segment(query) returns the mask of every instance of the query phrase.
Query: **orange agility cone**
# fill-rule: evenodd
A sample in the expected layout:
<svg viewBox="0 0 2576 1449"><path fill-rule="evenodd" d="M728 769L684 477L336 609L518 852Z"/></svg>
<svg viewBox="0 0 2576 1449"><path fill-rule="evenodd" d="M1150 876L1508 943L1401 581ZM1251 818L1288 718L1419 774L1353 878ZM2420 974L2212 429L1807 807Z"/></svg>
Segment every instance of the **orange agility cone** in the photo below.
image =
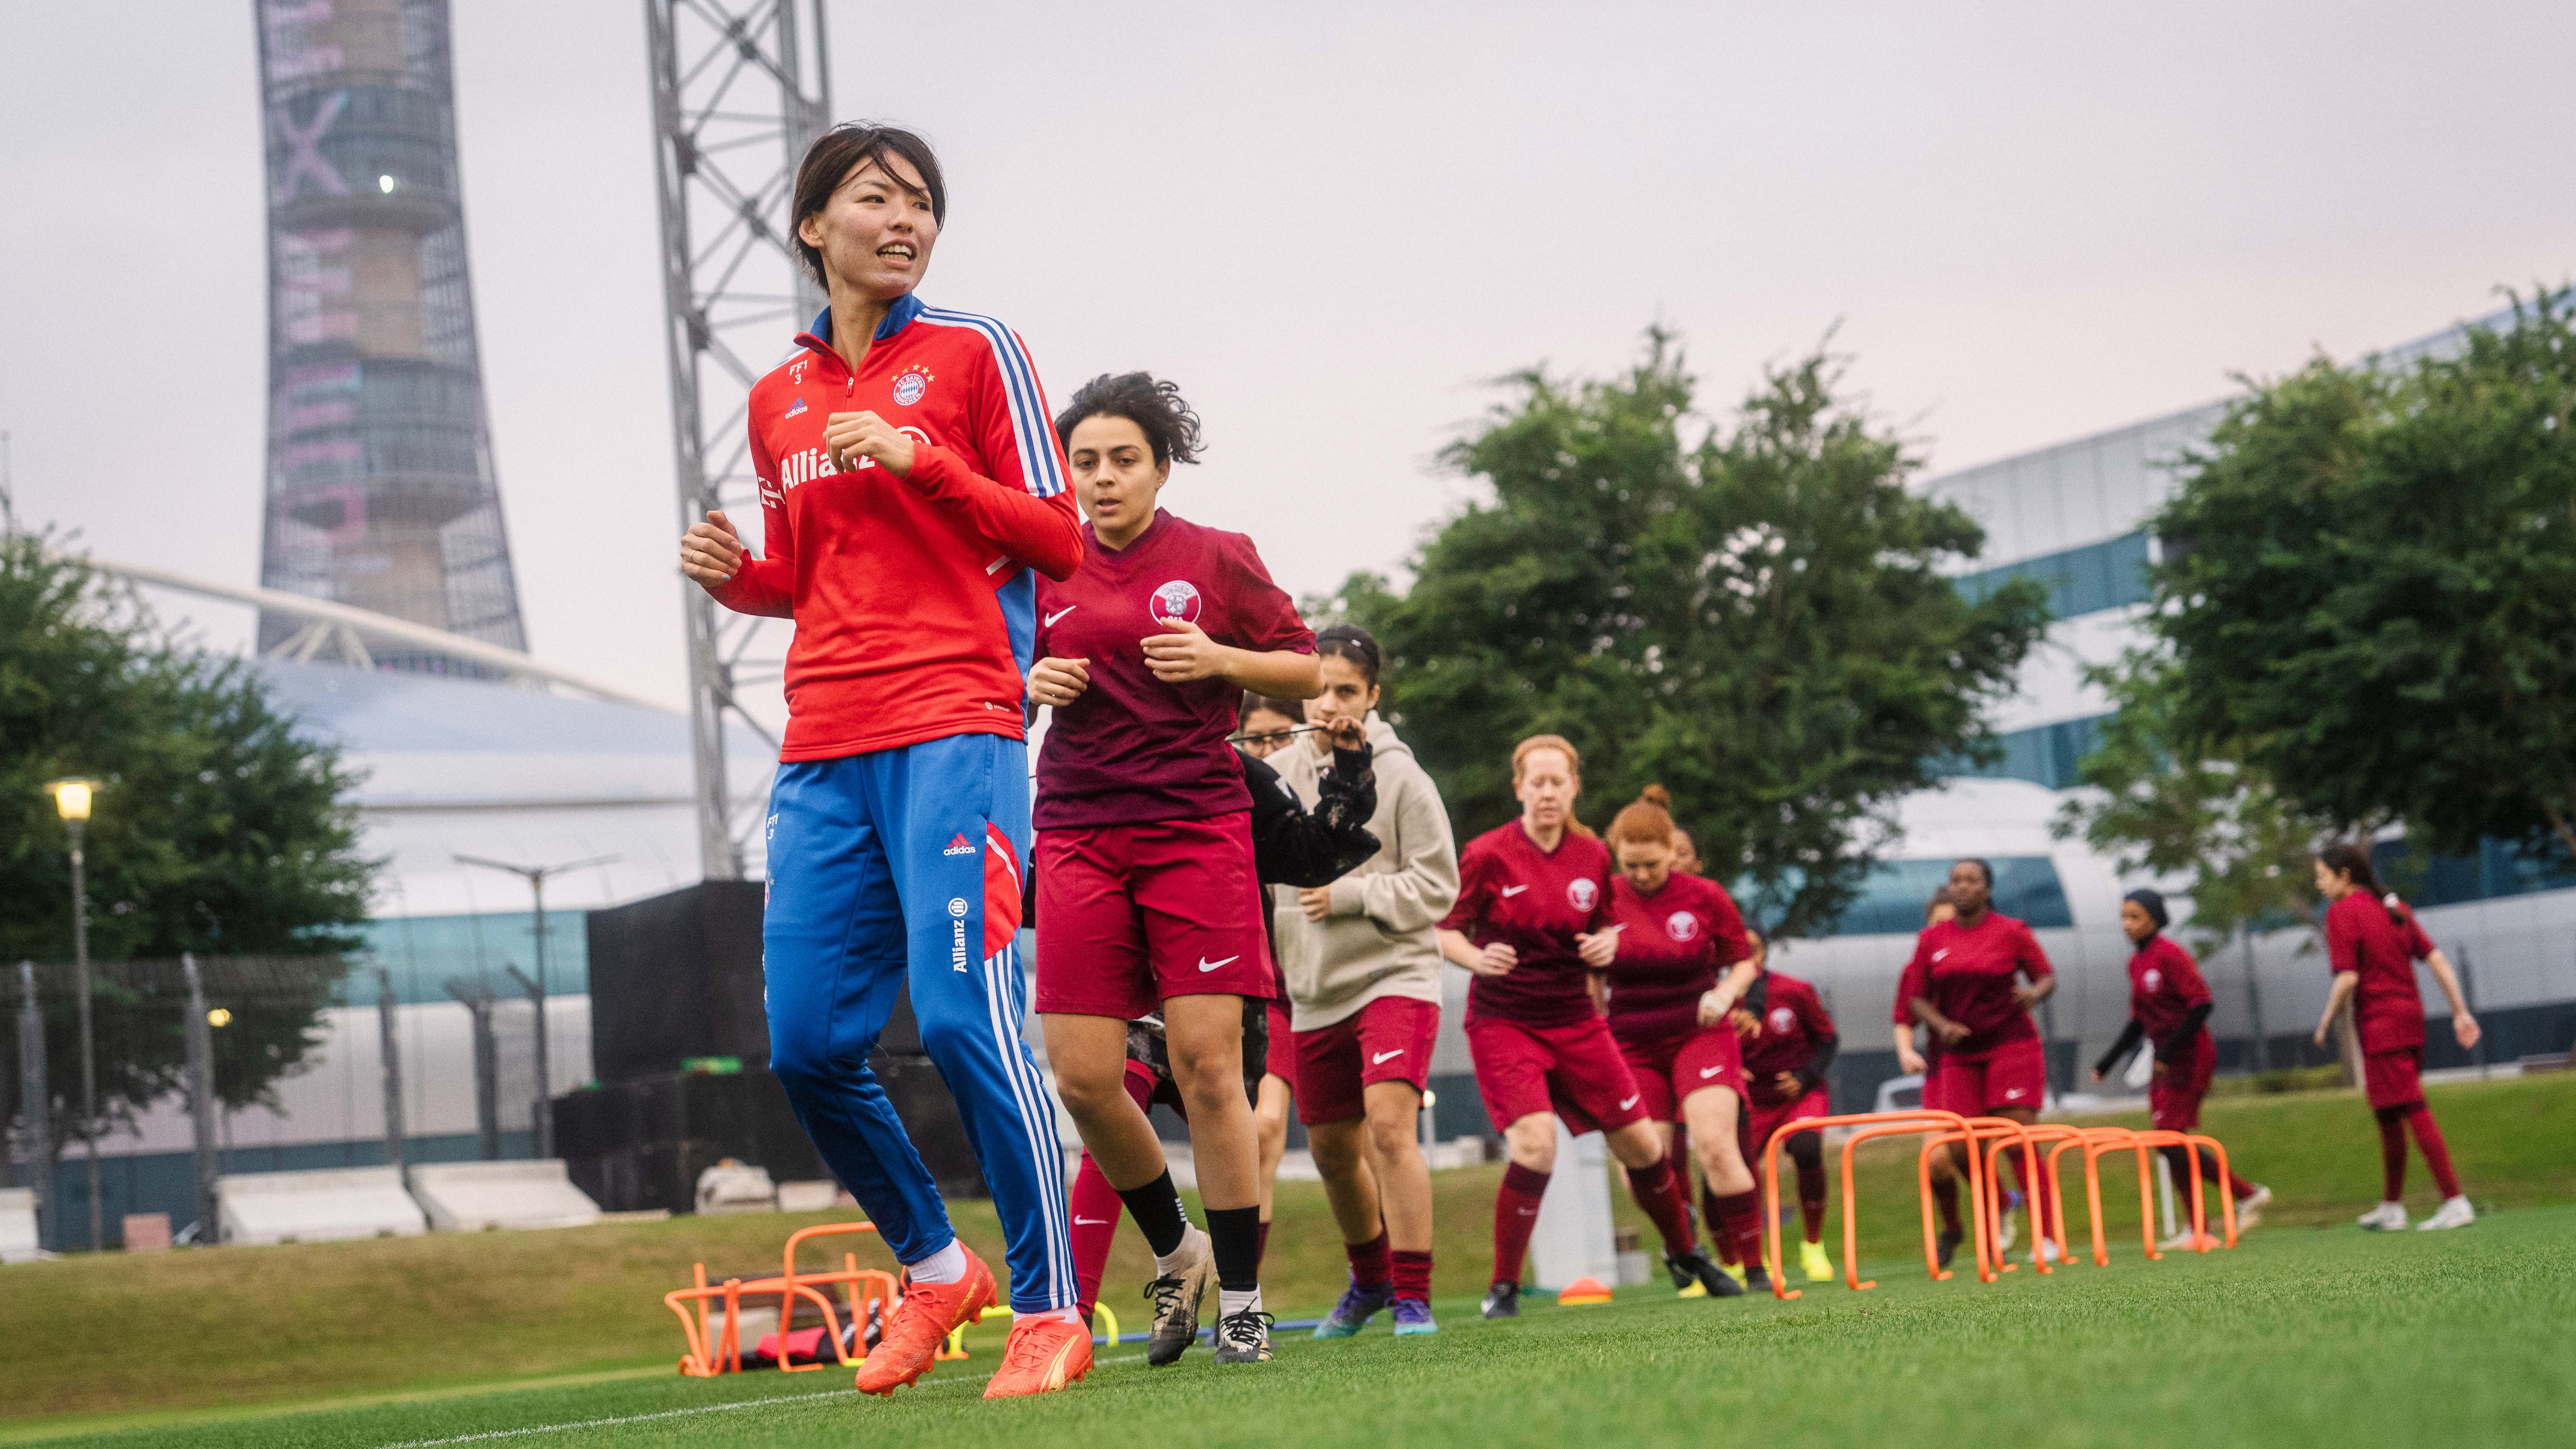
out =
<svg viewBox="0 0 2576 1449"><path fill-rule="evenodd" d="M1559 1292L1557 1301L1561 1305L1571 1306L1607 1303L1613 1300L1611 1290L1596 1278L1586 1276L1572 1282Z"/></svg>

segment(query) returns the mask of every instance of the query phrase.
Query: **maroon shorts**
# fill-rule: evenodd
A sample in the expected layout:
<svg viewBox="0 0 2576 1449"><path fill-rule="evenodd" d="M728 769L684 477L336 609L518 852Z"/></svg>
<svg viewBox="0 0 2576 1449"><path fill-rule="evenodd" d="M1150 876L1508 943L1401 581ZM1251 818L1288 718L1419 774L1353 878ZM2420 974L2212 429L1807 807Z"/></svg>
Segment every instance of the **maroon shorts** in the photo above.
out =
<svg viewBox="0 0 2576 1449"><path fill-rule="evenodd" d="M1288 1084L1293 1095L1298 1092L1297 1052L1292 1033L1290 1012L1283 1003L1274 998L1267 1006L1267 1039L1264 1071L1267 1076L1276 1077Z"/></svg>
<svg viewBox="0 0 2576 1449"><path fill-rule="evenodd" d="M1740 1135L1748 1164L1758 1166L1758 1157L1778 1128L1788 1123L1830 1115L1829 1094L1819 1086L1792 1101L1770 1105L1750 1104L1743 1119L1744 1129Z"/></svg>
<svg viewBox="0 0 2576 1449"><path fill-rule="evenodd" d="M1492 1018L1469 1022L1465 1029L1480 1096L1497 1131L1533 1113L1553 1112L1577 1135L1596 1130L1614 1130L1648 1119L1643 1096L1603 1018L1594 1014L1568 1023L1537 1025Z"/></svg>
<svg viewBox="0 0 2576 1449"><path fill-rule="evenodd" d="M2374 1109L2410 1106L2424 1100L2420 1079L2422 1048L2418 1046L2368 1053L2364 1057L2364 1085L2368 1104Z"/></svg>
<svg viewBox="0 0 2576 1449"><path fill-rule="evenodd" d="M1705 1088L1723 1088L1735 1093L1740 1103L1746 1092L1740 1037L1730 1024L1722 1022L1718 1026L1649 1041L1621 1041L1621 1051L1637 1086L1644 1094L1643 1110L1655 1121L1679 1122L1681 1105L1692 1093Z"/></svg>
<svg viewBox="0 0 2576 1449"><path fill-rule="evenodd" d="M1937 1060L1924 1089L1924 1107L1969 1116L1987 1115L2002 1109L2023 1108L2036 1112L2043 1105L2046 1083L2045 1055L2037 1037L2010 1042L1971 1057L1946 1051Z"/></svg>
<svg viewBox="0 0 2576 1449"><path fill-rule="evenodd" d="M1366 1086L1385 1081L1405 1081L1419 1093L1426 1085L1440 1018L1439 1003L1399 997L1380 997L1366 1003L1358 1012L1328 1026L1294 1035L1298 1120L1310 1124L1362 1117Z"/></svg>
<svg viewBox="0 0 2576 1449"><path fill-rule="evenodd" d="M2213 1041L2204 1031L2177 1061L2150 1079L2149 1098L2152 1126L2157 1130L2186 1132L2197 1129L2201 1104L2214 1076L2215 1050Z"/></svg>
<svg viewBox="0 0 2576 1449"><path fill-rule="evenodd" d="M1266 944L1264 900L1254 881L1248 810L1210 818L1041 831L1035 850L1039 913L1035 1005L1038 1012L1133 1019L1155 1013L1168 997L1217 993L1269 1000L1275 979Z"/></svg>

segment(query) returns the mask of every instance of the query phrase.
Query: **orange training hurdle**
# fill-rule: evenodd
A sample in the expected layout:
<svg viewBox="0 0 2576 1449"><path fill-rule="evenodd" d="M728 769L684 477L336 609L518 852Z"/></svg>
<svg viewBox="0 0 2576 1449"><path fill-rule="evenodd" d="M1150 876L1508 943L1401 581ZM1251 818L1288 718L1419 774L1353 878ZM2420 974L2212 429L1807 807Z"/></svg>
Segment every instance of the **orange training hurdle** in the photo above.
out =
<svg viewBox="0 0 2576 1449"><path fill-rule="evenodd" d="M1802 1290L1787 1288L1779 1213L1778 1155L1781 1144L1794 1133L1848 1125L1856 1129L1843 1145L1842 1162L1846 1279L1855 1290L1876 1286L1858 1281L1852 1149L1870 1137L1951 1130L1966 1132L1969 1120L1958 1114L1929 1108L1908 1111L1835 1115L1783 1123L1762 1150L1762 1177L1765 1196L1765 1255L1775 1297L1784 1301L1802 1297ZM1993 1277L1985 1247L1983 1194L1978 1191L1982 1176L1977 1158L1972 1153L1969 1166L1972 1208L1978 1219L1978 1268L1981 1280ZM1920 1183L1925 1226L1927 1267L1936 1281L1952 1276L1939 1266L1933 1242L1931 1195L1927 1167Z"/></svg>
<svg viewBox="0 0 2576 1449"><path fill-rule="evenodd" d="M845 1253L842 1269L800 1273L796 1266L796 1252L805 1239L829 1235L877 1232L870 1222L810 1226L791 1235L783 1251L782 1275L748 1281L735 1278L710 1286L703 1263L694 1265L694 1286L665 1294L664 1302L680 1320L688 1346L677 1367L683 1376L708 1377L742 1371L739 1327L741 1298L776 1295L780 1304L778 1367L785 1372L811 1371L825 1366L819 1357L804 1366L791 1364L786 1334L796 1302L810 1301L824 1314L824 1336L841 1368L857 1364L842 1344L839 1317L823 1288L838 1284L852 1324L863 1330L869 1308L890 1313L900 1298L899 1282L891 1273L857 1267L854 1253ZM710 1299L722 1299L724 1317L721 1332L707 1321Z"/></svg>

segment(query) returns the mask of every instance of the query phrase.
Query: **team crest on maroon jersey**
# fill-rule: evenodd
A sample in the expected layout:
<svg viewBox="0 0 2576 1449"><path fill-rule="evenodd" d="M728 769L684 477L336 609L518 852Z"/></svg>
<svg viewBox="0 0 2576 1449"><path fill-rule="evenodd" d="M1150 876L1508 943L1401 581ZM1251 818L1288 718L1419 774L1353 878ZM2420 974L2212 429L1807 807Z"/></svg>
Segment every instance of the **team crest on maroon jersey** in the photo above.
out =
<svg viewBox="0 0 2576 1449"><path fill-rule="evenodd" d="M1772 1031L1785 1034L1796 1025L1796 1013L1785 1005L1771 1008L1767 1015Z"/></svg>
<svg viewBox="0 0 2576 1449"><path fill-rule="evenodd" d="M909 369L894 380L892 391L893 398L899 405L908 406L916 404L924 395L933 375L925 368L916 366Z"/></svg>
<svg viewBox="0 0 2576 1449"><path fill-rule="evenodd" d="M1667 918L1665 925L1668 934L1674 941L1686 943L1696 938L1699 933L1699 924L1695 916L1688 911L1676 911Z"/></svg>
<svg viewBox="0 0 2576 1449"><path fill-rule="evenodd" d="M2150 967L2143 974L2143 985L2149 991L2153 991L2159 988L2162 979L2160 969Z"/></svg>
<svg viewBox="0 0 2576 1449"><path fill-rule="evenodd" d="M1570 882L1567 889L1568 899L1575 909L1588 913L1593 909L1598 896L1597 884L1590 877L1578 877Z"/></svg>
<svg viewBox="0 0 2576 1449"><path fill-rule="evenodd" d="M1186 581L1174 580L1165 583L1155 589L1149 601L1149 615L1157 620L1190 623L1196 623L1201 611L1201 595L1194 585Z"/></svg>

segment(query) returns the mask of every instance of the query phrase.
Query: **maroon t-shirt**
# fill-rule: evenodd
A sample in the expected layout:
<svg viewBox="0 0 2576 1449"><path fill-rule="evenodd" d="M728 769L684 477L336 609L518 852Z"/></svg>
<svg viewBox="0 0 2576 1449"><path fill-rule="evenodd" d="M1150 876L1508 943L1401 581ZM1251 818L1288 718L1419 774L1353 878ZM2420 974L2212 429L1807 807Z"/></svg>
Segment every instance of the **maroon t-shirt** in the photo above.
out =
<svg viewBox="0 0 2576 1449"><path fill-rule="evenodd" d="M1777 1091L1775 1078L1781 1073L1796 1074L1808 1066L1817 1048L1837 1035L1835 1025L1814 987L1801 979L1766 971L1756 984L1763 997L1763 1008L1756 1016L1759 1032L1744 1042L1742 1052L1750 1101L1759 1106L1782 1105L1797 1098Z"/></svg>
<svg viewBox="0 0 2576 1449"><path fill-rule="evenodd" d="M1587 987L1589 970L1577 955L1575 936L1602 931L1611 921L1611 858L1599 840L1566 830L1554 852L1540 850L1517 820L1472 839L1460 854L1460 889L1456 902L1439 927L1464 934L1479 947L1498 943L1512 945L1518 958L1514 971L1502 977L1475 976L1468 992L1467 1023L1489 1018L1533 1025L1558 1025L1598 1014Z"/></svg>
<svg viewBox="0 0 2576 1449"><path fill-rule="evenodd" d="M1167 617L1192 622L1220 643L1252 651L1314 651L1314 637L1287 594L1273 583L1248 537L1195 525L1165 510L1123 551L1104 547L1086 522L1081 568L1065 583L1039 578L1035 657L1087 658L1088 688L1073 703L1056 709L1040 753L1032 823L1042 829L1208 818L1250 808L1239 757L1228 743L1242 690L1217 678L1172 685L1156 678L1144 662L1143 640L1169 631Z"/></svg>
<svg viewBox="0 0 2576 1449"><path fill-rule="evenodd" d="M1613 1034L1623 1041L1653 1041L1697 1031L1699 998L1715 986L1721 969L1752 954L1739 912L1724 888L1711 880L1675 872L1651 897L1641 893L1623 874L1611 882L1613 920L1621 929L1617 954L1610 969L1608 1018Z"/></svg>
<svg viewBox="0 0 2576 1449"><path fill-rule="evenodd" d="M2191 954L2160 931L2138 946L2127 964L2131 990L2131 1014L2151 1041L2160 1044L2178 1029L2191 1008L2211 1003L2213 997Z"/></svg>
<svg viewBox="0 0 2576 1449"><path fill-rule="evenodd" d="M2038 1034L2029 1012L2012 999L2017 976L2035 983L2054 973L2030 929L2021 921L1988 910L1971 929L1953 921L1937 923L1920 934L1914 959L1907 966L1904 981L1914 995L1926 996L1940 1013L1968 1028L1968 1035L1944 1050L1960 1057L1976 1056Z"/></svg>
<svg viewBox="0 0 2576 1449"><path fill-rule="evenodd" d="M2428 958L2434 949L2409 908L2399 905L2404 925L2391 920L2386 905L2366 892L2354 891L2330 906L2325 916L2330 971L2356 971L2359 977L2355 997L2358 1029L2364 1053L2420 1048L2425 1040L2423 1000L2413 967L2414 960Z"/></svg>

